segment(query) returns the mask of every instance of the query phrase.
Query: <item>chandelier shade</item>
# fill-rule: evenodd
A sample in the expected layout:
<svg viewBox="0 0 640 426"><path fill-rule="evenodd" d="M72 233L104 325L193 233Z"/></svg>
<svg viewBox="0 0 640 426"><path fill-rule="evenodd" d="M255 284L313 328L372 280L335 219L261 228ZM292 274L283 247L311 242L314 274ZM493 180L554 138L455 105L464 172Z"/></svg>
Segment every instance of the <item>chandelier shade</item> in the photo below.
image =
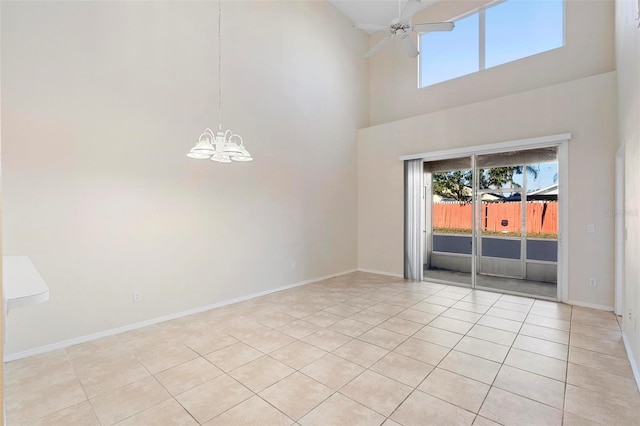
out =
<svg viewBox="0 0 640 426"><path fill-rule="evenodd" d="M215 149L211 143L209 137L204 132L200 137L199 141L196 144L189 152L187 155L188 157L196 159L206 159L210 157L215 153Z"/></svg>

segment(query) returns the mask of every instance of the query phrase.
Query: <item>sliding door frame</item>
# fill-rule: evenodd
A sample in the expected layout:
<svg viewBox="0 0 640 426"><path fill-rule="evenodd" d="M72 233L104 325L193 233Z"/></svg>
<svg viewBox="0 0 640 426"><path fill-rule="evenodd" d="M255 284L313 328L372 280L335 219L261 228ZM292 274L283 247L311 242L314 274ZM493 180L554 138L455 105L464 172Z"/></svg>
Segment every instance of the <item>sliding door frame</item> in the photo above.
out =
<svg viewBox="0 0 640 426"><path fill-rule="evenodd" d="M468 156L472 157L472 166L475 171L475 159L476 155L500 153L507 151L517 151L549 147L558 147L558 183L560 196L558 200L559 215L558 232L558 268L557 301L568 302L568 271L569 247L567 235L568 227L568 208L567 197L569 193L568 164L568 143L571 138L571 133L558 134L540 137L508 141L496 143L407 155L399 157L401 161L421 159L423 163L432 161L443 160ZM472 244L472 271L475 271L476 244ZM472 239L475 235L475 231L477 218L474 210ZM472 288L475 288L475 273L472 273ZM475 202L476 191L473 191L473 202ZM420 200L423 204L426 200ZM425 239L421 238L424 244ZM423 260L421 255L420 262Z"/></svg>

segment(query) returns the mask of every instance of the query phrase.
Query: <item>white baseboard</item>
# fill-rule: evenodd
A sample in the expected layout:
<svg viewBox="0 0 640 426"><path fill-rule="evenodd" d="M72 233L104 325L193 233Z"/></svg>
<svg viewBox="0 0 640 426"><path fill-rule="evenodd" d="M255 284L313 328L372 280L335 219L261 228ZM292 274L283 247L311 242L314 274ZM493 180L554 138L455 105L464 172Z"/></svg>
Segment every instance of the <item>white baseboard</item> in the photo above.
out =
<svg viewBox="0 0 640 426"><path fill-rule="evenodd" d="M625 348L627 353L628 359L631 365L631 366L638 390L640 391L640 373L638 369L638 365L636 364L635 359L626 335L623 329L622 335Z"/></svg>
<svg viewBox="0 0 640 426"><path fill-rule="evenodd" d="M362 272L370 273L387 276L402 278L404 278L403 274L399 274L382 271L368 269L358 268L357 271Z"/></svg>
<svg viewBox="0 0 640 426"><path fill-rule="evenodd" d="M337 273L311 279L291 284L248 295L235 298L173 314L171 314L124 326L95 333L23 351L4 355L4 362L8 362L52 351L114 335L133 330L195 314L217 308L264 296L270 294L339 276L358 271L357 268Z"/></svg>
<svg viewBox="0 0 640 426"><path fill-rule="evenodd" d="M614 307L605 305L594 304L578 301L567 300L565 303L570 305L574 305L576 306L589 308L607 311L614 311Z"/></svg>

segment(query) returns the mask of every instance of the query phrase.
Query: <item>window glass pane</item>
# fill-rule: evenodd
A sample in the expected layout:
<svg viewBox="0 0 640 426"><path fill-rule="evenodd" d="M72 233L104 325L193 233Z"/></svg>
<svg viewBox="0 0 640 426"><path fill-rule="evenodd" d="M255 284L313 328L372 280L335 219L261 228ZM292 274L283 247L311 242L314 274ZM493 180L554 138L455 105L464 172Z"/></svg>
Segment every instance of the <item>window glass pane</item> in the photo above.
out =
<svg viewBox="0 0 640 426"><path fill-rule="evenodd" d="M521 230L522 206L520 200L512 201L505 199L500 199L492 194L483 194L482 200L480 217L481 221L481 232L483 236L501 236L516 237L521 235ZM497 198L493 200L489 197L493 196Z"/></svg>
<svg viewBox="0 0 640 426"><path fill-rule="evenodd" d="M527 186L527 208L526 212L527 228L527 234L529 238L557 239L558 225L558 161L527 164L526 182ZM534 252L528 253L528 259L557 261L557 245L550 245L546 243L535 243Z"/></svg>
<svg viewBox="0 0 640 426"><path fill-rule="evenodd" d="M471 201L472 193L472 181L473 175L471 170L457 170L451 171L433 173L432 181L433 193L433 202L450 202L467 203Z"/></svg>
<svg viewBox="0 0 640 426"><path fill-rule="evenodd" d="M563 46L563 0L509 0L485 10L486 35L486 68L498 65Z"/></svg>
<svg viewBox="0 0 640 426"><path fill-rule="evenodd" d="M526 169L527 189L527 193L554 194L557 198L558 171L557 161L540 163L531 164L527 164Z"/></svg>
<svg viewBox="0 0 640 426"><path fill-rule="evenodd" d="M475 72L479 71L479 17L477 13L460 20L456 21L454 30L449 32L432 32L421 35L420 42L420 86L423 87Z"/></svg>
<svg viewBox="0 0 640 426"><path fill-rule="evenodd" d="M481 155L477 156L477 166L481 170L480 179L480 189L520 188L524 186L524 179L527 178L527 192L535 191L557 183L557 147L548 147L536 149L504 152L496 154Z"/></svg>
<svg viewBox="0 0 640 426"><path fill-rule="evenodd" d="M495 190L495 193L488 193L487 196L491 195L501 200L507 198L515 196L519 199L520 194L518 190L523 187L523 166L506 166L500 167L483 168L478 170L478 182L480 190ZM488 200L494 200L492 197Z"/></svg>

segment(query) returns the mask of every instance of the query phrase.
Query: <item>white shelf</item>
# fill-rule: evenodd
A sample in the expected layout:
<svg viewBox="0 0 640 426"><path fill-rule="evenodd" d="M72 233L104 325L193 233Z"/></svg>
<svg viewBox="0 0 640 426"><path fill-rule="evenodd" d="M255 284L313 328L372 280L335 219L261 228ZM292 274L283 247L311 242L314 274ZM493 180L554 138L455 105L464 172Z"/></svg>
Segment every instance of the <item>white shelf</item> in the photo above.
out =
<svg viewBox="0 0 640 426"><path fill-rule="evenodd" d="M3 256L3 296L5 307L5 316L12 309L23 306L45 302L49 299L49 288L31 261L27 256Z"/></svg>

